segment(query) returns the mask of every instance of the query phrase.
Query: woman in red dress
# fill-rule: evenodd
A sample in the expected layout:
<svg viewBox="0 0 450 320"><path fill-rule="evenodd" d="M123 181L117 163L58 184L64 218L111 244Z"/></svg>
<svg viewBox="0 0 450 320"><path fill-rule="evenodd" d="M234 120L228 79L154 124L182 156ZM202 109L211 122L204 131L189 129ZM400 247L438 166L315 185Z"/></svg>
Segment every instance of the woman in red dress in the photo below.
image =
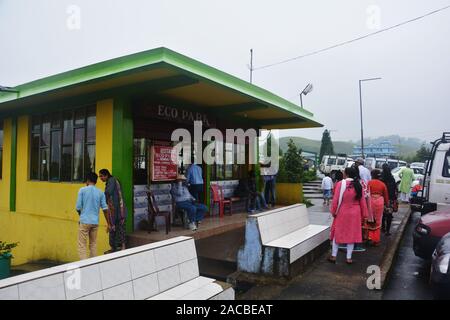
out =
<svg viewBox="0 0 450 320"><path fill-rule="evenodd" d="M333 200L330 210L334 218L331 229L330 238L332 242L332 253L328 260L335 264L338 251L338 244L347 244L347 256L346 262L351 265L352 261L352 255L354 244L362 242L362 230L361 226L363 221L367 216L367 206L363 192L363 188L359 180L359 176L355 168L351 167L345 169L344 175L344 179L336 184Z"/></svg>
<svg viewBox="0 0 450 320"><path fill-rule="evenodd" d="M385 184L380 179L381 173L377 168L371 171L372 180L368 182L368 186L370 193L371 207L374 221L368 224L368 237L374 247L380 245L380 238L382 221L383 213L385 207L389 202L389 196L387 188Z"/></svg>

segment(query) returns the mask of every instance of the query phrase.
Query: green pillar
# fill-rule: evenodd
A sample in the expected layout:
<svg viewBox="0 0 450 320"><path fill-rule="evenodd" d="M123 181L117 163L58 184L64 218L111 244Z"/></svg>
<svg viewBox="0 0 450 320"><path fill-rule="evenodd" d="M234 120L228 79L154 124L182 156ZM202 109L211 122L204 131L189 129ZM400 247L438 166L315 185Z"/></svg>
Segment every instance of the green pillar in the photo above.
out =
<svg viewBox="0 0 450 320"><path fill-rule="evenodd" d="M11 213L16 211L16 180L17 152L17 117L13 116L11 120L11 156L10 179L10 203L9 205Z"/></svg>
<svg viewBox="0 0 450 320"><path fill-rule="evenodd" d="M126 224L127 233L132 232L134 228L133 217L133 151L133 119L131 107L131 100L124 97L114 98L113 115L113 135L112 158L112 174L120 180L124 199L128 212Z"/></svg>

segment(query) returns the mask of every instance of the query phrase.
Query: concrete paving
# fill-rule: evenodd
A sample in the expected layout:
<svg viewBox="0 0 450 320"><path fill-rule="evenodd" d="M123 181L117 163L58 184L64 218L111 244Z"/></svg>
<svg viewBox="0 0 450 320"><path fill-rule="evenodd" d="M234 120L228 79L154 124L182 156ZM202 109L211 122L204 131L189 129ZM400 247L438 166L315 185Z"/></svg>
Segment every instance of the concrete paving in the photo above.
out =
<svg viewBox="0 0 450 320"><path fill-rule="evenodd" d="M380 266L383 260L386 251L393 243L400 225L404 220L403 218L409 214L409 208L406 206L401 206L399 212L395 214L391 232L393 234L388 237L382 235L382 244L378 247L368 247L366 252L355 252L353 256L354 264L348 266L345 262L345 252L339 252L338 258L336 264L331 264L326 260L328 253L324 255L314 263L306 272L283 285L270 284L256 286L244 293L237 295L237 299L254 299L258 300L271 299L296 300L339 300L343 299L360 300L378 300L382 299L382 291L378 290L368 290L367 283L368 277L372 274L366 273L369 266ZM319 221L324 221L325 217L325 208L318 206L310 208L311 215ZM381 266L381 268L391 267L390 266Z"/></svg>

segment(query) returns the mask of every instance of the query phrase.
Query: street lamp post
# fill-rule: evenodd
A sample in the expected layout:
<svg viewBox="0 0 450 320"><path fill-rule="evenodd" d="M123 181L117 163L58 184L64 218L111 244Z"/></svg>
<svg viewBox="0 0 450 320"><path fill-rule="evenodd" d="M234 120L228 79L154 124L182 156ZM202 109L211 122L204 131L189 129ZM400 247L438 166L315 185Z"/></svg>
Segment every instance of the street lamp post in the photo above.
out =
<svg viewBox="0 0 450 320"><path fill-rule="evenodd" d="M302 109L303 107L302 95L306 95L305 96L313 90L313 86L310 82L304 89L301 93L300 91L300 104Z"/></svg>
<svg viewBox="0 0 450 320"><path fill-rule="evenodd" d="M360 116L361 134L361 154L363 159L365 158L364 151L364 143L363 138L364 140L363 129L363 120L362 101L362 85L361 87L362 82L378 80L382 79L379 77L377 78L373 78L363 79L359 80L359 86L360 104Z"/></svg>

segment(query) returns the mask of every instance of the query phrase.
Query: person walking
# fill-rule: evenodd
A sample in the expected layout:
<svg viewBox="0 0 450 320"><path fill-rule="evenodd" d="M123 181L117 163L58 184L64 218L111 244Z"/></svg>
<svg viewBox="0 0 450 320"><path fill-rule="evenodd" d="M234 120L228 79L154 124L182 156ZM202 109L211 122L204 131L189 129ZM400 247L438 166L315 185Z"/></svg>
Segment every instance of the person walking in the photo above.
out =
<svg viewBox="0 0 450 320"><path fill-rule="evenodd" d="M398 189L394 178L391 172L391 170L388 164L383 164L382 169L381 177L380 179L386 186L388 193L389 200L387 204L385 204L385 208L383 214L381 230L388 236L390 235L390 231L391 225L393 218L393 213L397 211L398 205Z"/></svg>
<svg viewBox="0 0 450 320"><path fill-rule="evenodd" d="M399 176L401 178L400 189L400 200L405 203L409 203L409 197L411 189L412 184L414 180L414 171L410 168L410 164L408 164L400 171Z"/></svg>
<svg viewBox="0 0 450 320"><path fill-rule="evenodd" d="M202 169L200 165L193 163L188 168L186 174L186 178L189 188L188 186L189 191L194 198L200 203L204 203L204 183L202 175Z"/></svg>
<svg viewBox="0 0 450 320"><path fill-rule="evenodd" d="M357 158L355 162L356 167L357 166L359 173L360 178L367 184L371 179L371 174L370 170L365 167L364 164L365 164L365 160L362 158Z"/></svg>
<svg viewBox="0 0 450 320"><path fill-rule="evenodd" d="M368 239L373 246L379 246L381 242L381 229L383 212L386 204L388 204L389 200L388 191L386 186L380 179L381 172L377 169L373 169L371 173L371 181L368 182L368 186L370 193L371 208L371 212L373 216L371 216L369 211L368 226Z"/></svg>
<svg viewBox="0 0 450 320"><path fill-rule="evenodd" d="M97 236L99 220L99 210L102 209L104 213L106 221L108 222L108 208L104 193L99 189L95 187L98 179L97 174L91 172L87 174L86 182L86 186L81 188L78 193L76 204L76 210L78 213L80 218L79 222L78 243L78 252L80 260L87 259L87 242L89 238L89 245L90 257L95 257L97 254Z"/></svg>
<svg viewBox="0 0 450 320"><path fill-rule="evenodd" d="M192 231L196 231L198 228L198 224L202 221L207 210L207 208L204 204L198 203L197 199L192 196L184 183L186 180L186 176L179 174L177 177L175 185L173 184L170 192L175 202L176 207L180 209L186 210L188 216L189 222L189 226Z"/></svg>
<svg viewBox="0 0 450 320"><path fill-rule="evenodd" d="M322 183L321 187L323 192L323 201L324 199L323 205L325 205L329 206L331 197L332 197L333 182L331 178L329 173L325 173L325 177L322 179Z"/></svg>
<svg viewBox="0 0 450 320"><path fill-rule="evenodd" d="M352 255L354 244L362 242L362 228L361 230L362 221L367 218L367 205L364 198L363 189L358 176L356 168L350 167L345 169L344 174L344 179L336 184L335 189L335 193L330 210L333 216L333 221L330 234L330 239L332 242L332 251L331 255L327 260L335 264L339 248L338 244L346 244L347 249L346 264L353 264Z"/></svg>
<svg viewBox="0 0 450 320"><path fill-rule="evenodd" d="M262 167L261 169L261 173L263 177L264 185L264 197L267 204L268 205L270 204L273 209L275 207L276 197L276 174L274 173L272 168L270 168L270 164L269 163L268 167Z"/></svg>
<svg viewBox="0 0 450 320"><path fill-rule="evenodd" d="M126 235L126 223L127 211L123 196L122 188L120 182L116 177L112 176L108 169L101 169L99 172L99 176L102 181L105 182L105 196L109 211L109 242L111 249L104 253L109 253L125 249Z"/></svg>

